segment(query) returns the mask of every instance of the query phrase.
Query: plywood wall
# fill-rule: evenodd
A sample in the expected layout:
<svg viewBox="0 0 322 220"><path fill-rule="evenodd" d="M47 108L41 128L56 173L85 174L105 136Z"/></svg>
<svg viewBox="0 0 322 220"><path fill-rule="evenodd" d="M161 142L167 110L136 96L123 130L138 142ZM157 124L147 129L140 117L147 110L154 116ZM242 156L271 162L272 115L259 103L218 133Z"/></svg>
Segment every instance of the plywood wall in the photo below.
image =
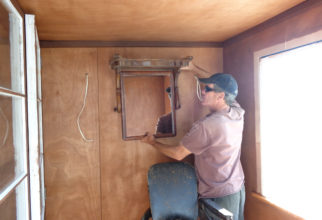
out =
<svg viewBox="0 0 322 220"><path fill-rule="evenodd" d="M239 83L240 93L238 98L241 104L246 109L245 120L245 127L243 144L242 149L242 161L246 177L246 188L248 192L256 191L258 175L256 171L256 153L255 130L255 121L254 82L254 66L253 61L254 52L314 32L322 29L322 1L310 1L303 5L303 7L295 9L289 13L279 17L271 22L265 24L248 33L242 35L225 43L224 52L224 71L229 72L235 75ZM279 219L283 220L290 219L296 219L293 215L267 204L248 194L246 205L246 216L248 220L257 219Z"/></svg>
<svg viewBox="0 0 322 220"><path fill-rule="evenodd" d="M97 49L46 49L42 51L42 66L43 118L45 166L46 206L46 219L50 220L73 219L85 220L92 219L101 219L100 188L100 171L98 105L97 57ZM89 73L89 87L86 107L80 119L80 125L87 137L93 139L93 142L85 142L82 138L77 126L77 117L82 107L85 90L85 73Z"/></svg>
<svg viewBox="0 0 322 220"><path fill-rule="evenodd" d="M116 52L126 58L181 58L193 55L195 63L212 72L222 71L222 48L77 48L43 48L42 53L42 68L44 135L45 169L45 183L47 191L46 220L78 219L109 220L120 219L139 219L149 206L147 183L147 172L150 166L157 163L171 160L164 156L150 146L137 141L122 141L121 114L113 112L116 105L115 80L115 72L110 68L109 61ZM164 143L178 143L183 136L190 128L193 122L206 114L206 110L200 108L195 93L195 80L191 72L182 72L179 77L178 85L181 107L177 112L177 137L164 139ZM89 88L86 106L80 121L85 134L95 142L87 143L83 141L78 131L76 123L77 115L81 109L85 86L85 75L86 71L89 75ZM191 161L191 157L186 160Z"/></svg>

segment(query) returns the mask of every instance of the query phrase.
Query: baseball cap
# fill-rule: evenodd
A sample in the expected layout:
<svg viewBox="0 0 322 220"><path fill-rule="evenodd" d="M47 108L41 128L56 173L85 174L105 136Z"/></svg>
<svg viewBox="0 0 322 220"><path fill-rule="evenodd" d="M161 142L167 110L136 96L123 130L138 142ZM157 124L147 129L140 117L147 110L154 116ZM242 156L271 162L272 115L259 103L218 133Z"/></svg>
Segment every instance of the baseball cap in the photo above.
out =
<svg viewBox="0 0 322 220"><path fill-rule="evenodd" d="M207 78L198 78L199 80L199 82L207 84L214 84L224 91L225 92L230 94L234 96L235 98L238 94L238 86L237 82L234 77L230 74L224 73L217 73Z"/></svg>

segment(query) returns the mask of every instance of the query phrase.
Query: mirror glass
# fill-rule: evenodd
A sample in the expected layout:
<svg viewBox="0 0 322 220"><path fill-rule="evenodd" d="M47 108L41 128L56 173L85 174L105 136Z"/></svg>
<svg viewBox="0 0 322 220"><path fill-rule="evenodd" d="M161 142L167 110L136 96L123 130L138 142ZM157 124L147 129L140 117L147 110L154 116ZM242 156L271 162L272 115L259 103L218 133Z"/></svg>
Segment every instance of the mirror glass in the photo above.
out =
<svg viewBox="0 0 322 220"><path fill-rule="evenodd" d="M157 138L175 136L175 112L172 103L175 103L174 90L174 81L172 72L121 72L121 87L122 109L123 139L127 140L140 139L146 132L153 133Z"/></svg>

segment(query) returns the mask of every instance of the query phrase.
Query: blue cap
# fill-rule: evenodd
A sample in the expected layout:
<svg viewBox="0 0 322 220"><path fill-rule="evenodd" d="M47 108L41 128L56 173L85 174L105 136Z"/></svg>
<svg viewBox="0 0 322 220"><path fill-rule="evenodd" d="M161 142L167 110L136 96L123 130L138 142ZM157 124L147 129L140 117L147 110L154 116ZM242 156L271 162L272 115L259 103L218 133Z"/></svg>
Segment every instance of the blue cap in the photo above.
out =
<svg viewBox="0 0 322 220"><path fill-rule="evenodd" d="M214 84L216 85L225 92L230 94L236 97L238 94L238 86L237 82L234 77L230 74L222 73L218 73L214 74L208 78L199 78L199 80L201 83L210 84Z"/></svg>

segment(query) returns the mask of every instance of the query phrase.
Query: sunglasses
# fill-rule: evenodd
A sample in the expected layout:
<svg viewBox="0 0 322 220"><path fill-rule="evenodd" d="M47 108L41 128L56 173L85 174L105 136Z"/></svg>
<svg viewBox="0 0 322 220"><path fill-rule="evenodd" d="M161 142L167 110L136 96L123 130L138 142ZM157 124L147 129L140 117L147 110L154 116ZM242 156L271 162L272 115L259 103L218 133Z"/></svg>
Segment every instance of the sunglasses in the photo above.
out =
<svg viewBox="0 0 322 220"><path fill-rule="evenodd" d="M210 88L207 84L204 88L204 90L207 94L207 92L215 91L215 89L214 88Z"/></svg>

